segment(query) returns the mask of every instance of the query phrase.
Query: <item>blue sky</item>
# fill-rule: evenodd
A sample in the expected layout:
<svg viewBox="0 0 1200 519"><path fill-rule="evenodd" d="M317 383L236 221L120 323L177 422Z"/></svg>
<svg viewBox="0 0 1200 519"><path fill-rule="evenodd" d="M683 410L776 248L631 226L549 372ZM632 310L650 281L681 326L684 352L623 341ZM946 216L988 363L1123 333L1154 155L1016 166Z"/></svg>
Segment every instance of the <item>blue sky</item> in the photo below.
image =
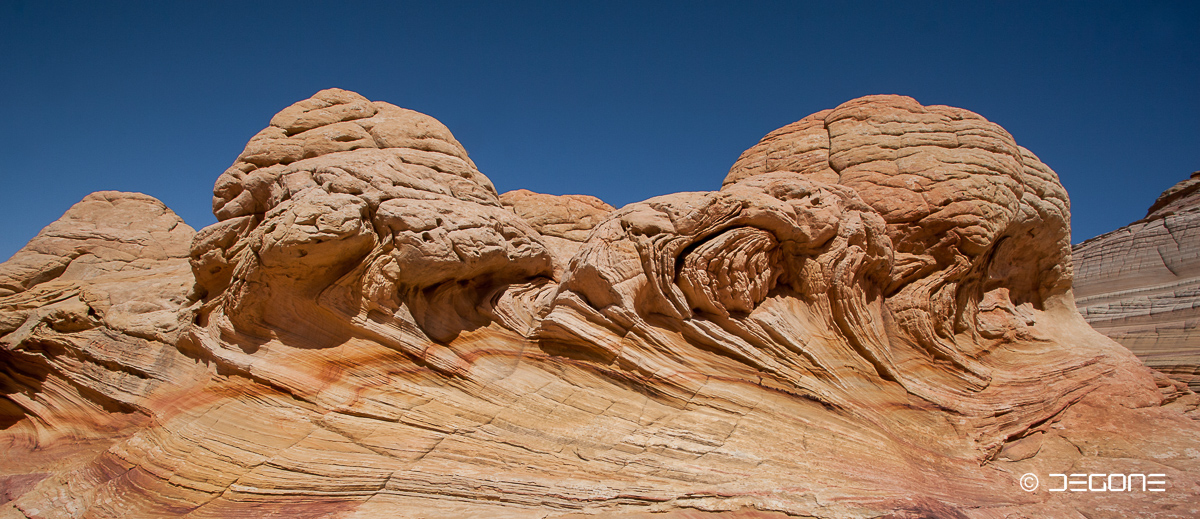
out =
<svg viewBox="0 0 1200 519"><path fill-rule="evenodd" d="M1200 168L1200 8L1196 2L1029 2L595 2L495 3L441 2L1 2L0 7L0 223L0 257L6 258L88 192L107 189L145 192L162 200L196 229L215 222L210 206L212 183L277 111L324 88L337 86L432 115L448 125L500 191L522 188L556 194L591 193L616 206L671 192L716 189L740 152L775 128L864 94L908 94L924 104L947 104L972 110L1003 126L1059 174L1073 202L1073 241L1078 242L1141 218L1158 193Z"/></svg>

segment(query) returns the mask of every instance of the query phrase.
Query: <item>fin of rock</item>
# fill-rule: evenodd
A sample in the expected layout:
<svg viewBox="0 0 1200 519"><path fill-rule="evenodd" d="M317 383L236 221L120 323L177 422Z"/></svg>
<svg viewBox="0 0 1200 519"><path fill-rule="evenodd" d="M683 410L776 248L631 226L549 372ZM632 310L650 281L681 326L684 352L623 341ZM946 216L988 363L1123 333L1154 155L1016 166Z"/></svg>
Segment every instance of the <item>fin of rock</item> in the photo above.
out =
<svg viewBox="0 0 1200 519"><path fill-rule="evenodd" d="M1148 365L1189 386L1193 391L1200 390L1200 172L1195 172L1191 177L1166 190L1150 208L1146 217L1129 225L1079 244L1073 249L1076 268L1075 294L1080 311L1093 327L1130 349Z"/></svg>

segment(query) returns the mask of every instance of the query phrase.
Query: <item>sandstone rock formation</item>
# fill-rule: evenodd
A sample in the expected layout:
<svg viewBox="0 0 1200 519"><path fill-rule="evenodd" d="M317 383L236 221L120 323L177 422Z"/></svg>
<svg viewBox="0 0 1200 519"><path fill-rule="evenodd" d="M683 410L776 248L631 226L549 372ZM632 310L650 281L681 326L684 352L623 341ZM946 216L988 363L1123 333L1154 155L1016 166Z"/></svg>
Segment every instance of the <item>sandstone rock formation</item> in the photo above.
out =
<svg viewBox="0 0 1200 519"><path fill-rule="evenodd" d="M139 428L152 426L161 412L151 401L157 396L173 394L193 383L205 370L175 348L180 335L191 323L186 307L194 282L187 258L194 231L155 198L135 193L97 192L84 198L0 266L0 342L0 385L5 399L0 399L0 443L5 451L0 467L0 500L13 499L55 473L84 464Z"/></svg>
<svg viewBox="0 0 1200 519"><path fill-rule="evenodd" d="M197 232L187 253L193 285L173 293L138 290L109 297L110 307L154 297L171 318L153 334L110 318L92 296L39 296L56 266L80 248L30 248L50 258L5 263L0 319L9 323L4 354L3 517L790 517L1120 517L1135 512L1174 518L1200 513L1200 427L1191 418L1200 400L1086 325L1073 303L1068 200L1054 173L998 126L970 112L887 95L856 99L773 132L739 158L720 191L666 195L614 210L594 198L496 192L446 128L430 117L340 90L325 90L280 112L215 183L213 207L220 222ZM1055 474L1155 474L1167 492L1053 492ZM170 247L153 279L175 279L182 252ZM1025 473L1042 478L1039 490L1022 491Z"/></svg>
<svg viewBox="0 0 1200 519"><path fill-rule="evenodd" d="M556 272L561 274L570 258L579 251L592 229L602 221L615 208L595 197L584 195L568 195L558 196L531 192L523 189L502 193L499 198L502 204L510 209L536 229L541 235L543 241L550 245L550 251L555 260Z"/></svg>
<svg viewBox="0 0 1200 519"><path fill-rule="evenodd" d="M1080 311L1092 326L1130 349L1149 366L1190 385L1193 390L1200 390L1200 172L1195 172L1191 177L1166 190L1150 208L1145 218L1124 227L1081 243L1074 248L1076 270L1075 294Z"/></svg>

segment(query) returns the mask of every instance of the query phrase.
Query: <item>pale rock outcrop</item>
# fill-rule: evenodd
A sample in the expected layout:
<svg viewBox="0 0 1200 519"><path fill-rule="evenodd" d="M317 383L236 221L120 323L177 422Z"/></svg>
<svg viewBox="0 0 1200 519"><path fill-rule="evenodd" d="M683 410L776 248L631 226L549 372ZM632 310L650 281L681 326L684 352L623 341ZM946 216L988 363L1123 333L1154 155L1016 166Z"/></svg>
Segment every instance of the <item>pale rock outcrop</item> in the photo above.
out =
<svg viewBox="0 0 1200 519"><path fill-rule="evenodd" d="M1087 326L1073 304L1067 196L1054 173L999 127L970 112L887 95L856 99L773 132L739 158L720 191L665 195L614 210L596 199L515 192L499 196L448 131L432 118L340 90L326 90L279 113L215 185L214 208L220 222L197 233L188 255L196 287L175 312L187 325L174 344L189 362L168 396L151 388L131 387L150 421L109 437L85 454L61 454L26 433L37 411L15 410L0 438L14 446L4 454L38 469L8 469L2 514L53 517L217 517L283 515L298 517L1035 517L1195 516L1200 472L1198 396L1142 365L1132 354ZM1051 473L1161 473L1169 492L1053 493ZM64 403L78 414L106 416L114 411ZM1021 491L1023 474L1042 477L1040 490ZM104 366L122 373L123 357Z"/></svg>
<svg viewBox="0 0 1200 519"><path fill-rule="evenodd" d="M85 280L120 271L145 270L165 260L185 257L194 231L158 200L138 193L98 192L89 195L72 207L57 221L48 226L6 262L0 264L0 297L24 291L40 283L55 279L66 280Z"/></svg>
<svg viewBox="0 0 1200 519"><path fill-rule="evenodd" d="M1094 328L1127 347L1149 366L1191 386L1194 391L1200 389L1200 172L1195 172L1191 177L1166 190L1150 208L1145 218L1075 246L1073 252L1077 270L1075 285L1076 300L1081 313Z"/></svg>
<svg viewBox="0 0 1200 519"><path fill-rule="evenodd" d="M537 193L522 189L502 193L499 198L502 204L527 222L542 235L542 240L551 246L550 250L554 257L557 272L561 273L570 259L582 246L593 228L604 220L606 216L616 209L597 198L587 195L553 195Z"/></svg>
<svg viewBox="0 0 1200 519"><path fill-rule="evenodd" d="M51 474L87 462L118 440L152 424L159 412L152 400L172 394L180 384L191 384L204 372L174 346L183 330L192 324L187 308L194 281L186 258L194 231L158 200L139 193L101 192L90 194L47 227L0 268L5 295L0 300L0 384L5 396L0 402L0 424L5 455L0 464L0 484L11 500Z"/></svg>

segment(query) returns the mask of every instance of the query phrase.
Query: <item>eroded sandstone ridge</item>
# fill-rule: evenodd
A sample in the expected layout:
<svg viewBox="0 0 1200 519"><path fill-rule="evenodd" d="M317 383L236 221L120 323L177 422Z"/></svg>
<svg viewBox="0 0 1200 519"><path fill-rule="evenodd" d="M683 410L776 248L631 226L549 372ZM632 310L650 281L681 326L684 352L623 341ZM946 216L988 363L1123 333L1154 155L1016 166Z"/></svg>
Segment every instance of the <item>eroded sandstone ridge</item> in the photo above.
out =
<svg viewBox="0 0 1200 519"><path fill-rule="evenodd" d="M335 88L281 111L216 182L212 207L220 222L196 233L184 261L173 232L191 234L160 204L139 195L94 194L52 226L0 270L4 329L2 515L38 517L581 517L1050 517L1192 516L1199 512L1200 428L1192 419L1198 398L1087 325L1073 303L1067 196L1054 173L998 126L971 112L888 95L857 99L772 132L738 159L720 191L665 195L616 210L591 197L496 192L444 125L427 116ZM1053 492L1055 473L1158 474L1167 492ZM126 234L105 231L110 214L80 209L94 199L141 202L144 216L121 218ZM1024 473L1042 479L1037 491L1021 490ZM97 231L70 235L77 224Z"/></svg>
<svg viewBox="0 0 1200 519"><path fill-rule="evenodd" d="M1076 300L1081 312L1092 326L1130 349L1148 365L1190 385L1193 390L1200 390L1200 172L1195 172L1191 177L1166 190L1149 209L1145 218L1077 245L1074 250L1077 271L1075 286Z"/></svg>

